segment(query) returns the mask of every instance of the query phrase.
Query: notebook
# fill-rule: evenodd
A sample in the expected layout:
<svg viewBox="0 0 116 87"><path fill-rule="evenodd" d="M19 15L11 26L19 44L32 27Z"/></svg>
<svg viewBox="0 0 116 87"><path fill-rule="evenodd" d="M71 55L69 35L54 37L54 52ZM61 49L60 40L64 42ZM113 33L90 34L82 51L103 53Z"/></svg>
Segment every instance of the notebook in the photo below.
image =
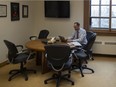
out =
<svg viewBox="0 0 116 87"><path fill-rule="evenodd" d="M63 42L67 42L67 41L63 36L59 36L59 37L62 43Z"/></svg>

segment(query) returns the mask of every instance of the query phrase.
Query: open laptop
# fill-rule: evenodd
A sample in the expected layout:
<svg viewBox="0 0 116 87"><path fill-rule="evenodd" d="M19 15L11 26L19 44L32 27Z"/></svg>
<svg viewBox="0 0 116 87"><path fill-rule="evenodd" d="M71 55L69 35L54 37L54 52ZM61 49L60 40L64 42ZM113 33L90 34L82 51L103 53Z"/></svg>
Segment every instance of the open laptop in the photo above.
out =
<svg viewBox="0 0 116 87"><path fill-rule="evenodd" d="M47 44L48 43L48 39L41 39L41 41L42 43Z"/></svg>
<svg viewBox="0 0 116 87"><path fill-rule="evenodd" d="M63 42L67 42L67 41L63 36L59 36L59 37L62 43Z"/></svg>

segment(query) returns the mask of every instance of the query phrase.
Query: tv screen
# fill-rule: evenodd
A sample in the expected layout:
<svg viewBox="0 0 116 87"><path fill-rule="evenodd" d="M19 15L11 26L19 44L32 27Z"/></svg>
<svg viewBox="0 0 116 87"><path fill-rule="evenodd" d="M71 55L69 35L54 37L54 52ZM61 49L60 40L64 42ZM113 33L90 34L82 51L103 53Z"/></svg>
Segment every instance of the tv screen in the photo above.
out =
<svg viewBox="0 0 116 87"><path fill-rule="evenodd" d="M45 12L45 17L50 17L63 18L69 18L70 16L70 1L46 1L44 2L44 6L45 10L44 8Z"/></svg>

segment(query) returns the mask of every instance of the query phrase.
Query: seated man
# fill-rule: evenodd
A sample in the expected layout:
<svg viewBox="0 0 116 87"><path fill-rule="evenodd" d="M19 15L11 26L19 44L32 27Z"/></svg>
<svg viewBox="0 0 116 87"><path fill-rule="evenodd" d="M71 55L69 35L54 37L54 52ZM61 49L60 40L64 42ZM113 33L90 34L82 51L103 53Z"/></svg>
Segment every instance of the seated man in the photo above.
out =
<svg viewBox="0 0 116 87"><path fill-rule="evenodd" d="M86 30L82 28L80 28L80 23L76 22L75 21L74 26L75 31L74 34L71 36L72 37L67 40L70 41L78 41L82 46L82 47L87 44L86 34Z"/></svg>

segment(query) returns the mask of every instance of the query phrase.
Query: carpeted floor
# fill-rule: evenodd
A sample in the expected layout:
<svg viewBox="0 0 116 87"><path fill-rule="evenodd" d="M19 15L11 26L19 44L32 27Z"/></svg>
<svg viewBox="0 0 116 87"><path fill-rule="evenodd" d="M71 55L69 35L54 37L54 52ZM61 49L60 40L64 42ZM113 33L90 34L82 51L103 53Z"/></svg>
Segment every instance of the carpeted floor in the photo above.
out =
<svg viewBox="0 0 116 87"><path fill-rule="evenodd" d="M75 85L73 86L68 82L66 81L62 81L60 85L60 87L112 87L116 87L116 58L114 57L104 57L96 56L94 61L89 61L88 67L92 67L90 68L94 69L95 73L92 74L88 71L84 71L85 75L85 77L81 77L80 72L77 70L72 71L71 75L71 79L75 82ZM56 85L55 81L52 81L47 84L44 84L44 80L50 77L53 73L54 72L50 72L45 74L41 74L41 67L35 65L35 61L33 60L28 62L26 67L36 69L37 71L37 73L35 74L33 73L29 73L28 76L29 77L28 81L25 81L23 77L20 75L19 75L15 78L9 82L8 79L9 75L8 72L12 69L18 68L20 66L18 65L14 65L10 64L5 66L1 68L0 69L0 87L55 87Z"/></svg>

